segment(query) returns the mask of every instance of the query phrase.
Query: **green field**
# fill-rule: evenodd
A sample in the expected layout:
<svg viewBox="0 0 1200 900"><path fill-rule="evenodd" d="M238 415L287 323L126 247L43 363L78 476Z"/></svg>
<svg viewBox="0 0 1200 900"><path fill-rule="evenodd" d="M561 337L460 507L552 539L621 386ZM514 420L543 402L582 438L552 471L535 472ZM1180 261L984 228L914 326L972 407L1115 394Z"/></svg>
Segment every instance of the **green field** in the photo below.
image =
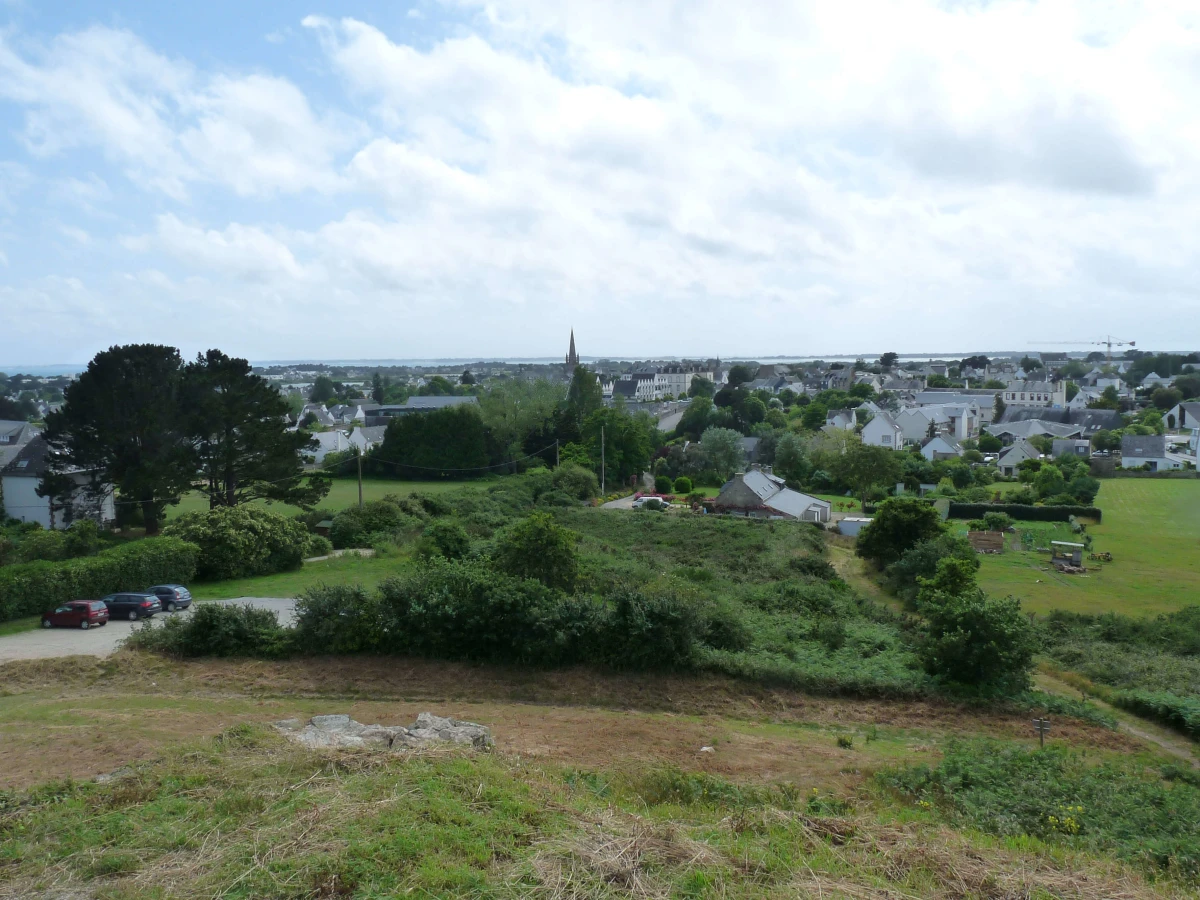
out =
<svg viewBox="0 0 1200 900"><path fill-rule="evenodd" d="M1174 610L1200 602L1200 480L1106 479L1096 501L1104 515L1104 523L1088 526L1096 552L1110 551L1115 557L1112 563L1085 562L1090 572L1085 576L1070 576L1048 571L1048 554L1015 551L981 557L980 585L991 594L1016 594L1029 611L1044 612L1057 608L1078 612L1116 612L1132 615L1150 615ZM1061 539L1071 539L1064 532Z"/></svg>
<svg viewBox="0 0 1200 900"><path fill-rule="evenodd" d="M482 489L496 482L499 476L469 481L417 481L367 478L363 480L363 501L377 500L389 494L406 496L413 491L429 494L436 494L468 488ZM332 483L330 492L319 505L323 509L339 510L357 504L358 500L357 480L352 478L335 478ZM209 506L203 494L196 492L184 497L178 505L167 508L166 517L171 519L190 512L206 510ZM259 500L255 505L267 506L274 511L290 515L300 512L299 508L285 504L270 504Z"/></svg>

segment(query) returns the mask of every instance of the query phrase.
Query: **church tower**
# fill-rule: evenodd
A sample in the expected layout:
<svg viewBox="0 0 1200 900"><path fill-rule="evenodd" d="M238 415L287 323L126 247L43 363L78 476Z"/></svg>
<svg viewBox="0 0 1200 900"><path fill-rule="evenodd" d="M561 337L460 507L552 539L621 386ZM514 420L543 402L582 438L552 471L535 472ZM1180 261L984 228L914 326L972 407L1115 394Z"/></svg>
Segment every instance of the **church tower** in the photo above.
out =
<svg viewBox="0 0 1200 900"><path fill-rule="evenodd" d="M576 348L573 331L573 328L571 332L569 350L565 362L566 374L570 377L574 370L580 363Z"/></svg>

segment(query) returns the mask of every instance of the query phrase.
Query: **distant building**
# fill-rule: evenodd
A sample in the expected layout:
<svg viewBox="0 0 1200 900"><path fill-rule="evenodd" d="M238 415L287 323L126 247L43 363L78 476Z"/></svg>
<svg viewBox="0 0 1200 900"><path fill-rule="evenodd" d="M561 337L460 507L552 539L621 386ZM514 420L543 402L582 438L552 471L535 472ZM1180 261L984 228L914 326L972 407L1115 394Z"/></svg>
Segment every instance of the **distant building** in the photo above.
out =
<svg viewBox="0 0 1200 900"><path fill-rule="evenodd" d="M738 474L724 485L713 505L717 512L754 518L780 518L800 521L825 522L829 520L831 503L787 488L785 481L777 476L755 469L743 474Z"/></svg>
<svg viewBox="0 0 1200 900"><path fill-rule="evenodd" d="M1166 444L1166 437L1162 435L1127 435L1122 437L1121 449L1122 455L1121 468L1147 468L1151 471L1165 471L1183 468L1182 460L1167 455Z"/></svg>
<svg viewBox="0 0 1200 900"><path fill-rule="evenodd" d="M1061 381L1056 383L1036 381L1017 381L1009 384L1002 394L1005 404L1009 406L1046 407L1066 407L1066 383Z"/></svg>
<svg viewBox="0 0 1200 900"><path fill-rule="evenodd" d="M62 472L75 486L68 496L40 497L37 492L43 476L49 471L54 453L43 438L37 437L26 443L16 455L0 472L0 490L3 494L3 509L8 517L24 522L35 522L47 529L65 529L78 520L89 519L104 525L115 520L115 505L111 486L92 486L92 473L81 469L68 469Z"/></svg>
<svg viewBox="0 0 1200 900"><path fill-rule="evenodd" d="M1083 439L1073 439L1065 438L1053 440L1052 455L1055 459L1064 456L1090 457L1090 441Z"/></svg>
<svg viewBox="0 0 1200 900"><path fill-rule="evenodd" d="M384 419L411 414L417 412L425 412L463 405L478 405L478 399L474 396L443 395L445 396L412 396L402 405L380 406L372 411L365 424L370 425L379 424L373 420L380 418Z"/></svg>

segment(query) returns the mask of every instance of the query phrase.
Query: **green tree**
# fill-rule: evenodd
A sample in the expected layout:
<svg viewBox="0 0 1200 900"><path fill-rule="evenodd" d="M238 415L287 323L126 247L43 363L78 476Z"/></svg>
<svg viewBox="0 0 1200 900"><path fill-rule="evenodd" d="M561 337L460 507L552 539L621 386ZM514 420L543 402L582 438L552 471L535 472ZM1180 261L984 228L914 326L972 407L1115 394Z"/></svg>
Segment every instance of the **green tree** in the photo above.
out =
<svg viewBox="0 0 1200 900"><path fill-rule="evenodd" d="M929 673L948 682L975 687L1014 692L1027 689L1037 643L1033 626L1021 610L1020 601L1013 597L1001 599L991 597L976 588L957 596L941 594L925 603L923 609L928 628L920 649L921 659Z"/></svg>
<svg viewBox="0 0 1200 900"><path fill-rule="evenodd" d="M688 396L692 398L706 398L710 399L714 396L716 389L714 382L710 379L699 376L694 376L690 384L688 390Z"/></svg>
<svg viewBox="0 0 1200 900"><path fill-rule="evenodd" d="M1076 383L1072 382L1068 382L1066 385L1066 400L1069 402L1075 398L1078 394L1080 389Z"/></svg>
<svg viewBox="0 0 1200 900"><path fill-rule="evenodd" d="M1003 447L1001 440L997 437L988 433L985 433L980 436L978 443L978 449L985 453L998 453Z"/></svg>
<svg viewBox="0 0 1200 900"><path fill-rule="evenodd" d="M1029 356L1024 356L1020 362L1020 367L1028 373L1037 370L1042 369L1043 365L1041 361Z"/></svg>
<svg viewBox="0 0 1200 900"><path fill-rule="evenodd" d="M722 477L726 479L744 468L744 452L741 434L733 429L710 427L703 434L700 441L701 448L708 459L710 467Z"/></svg>
<svg viewBox="0 0 1200 900"><path fill-rule="evenodd" d="M730 388L735 388L742 384L753 380L757 366L752 367L745 364L735 364L729 369L727 383Z"/></svg>
<svg viewBox="0 0 1200 900"><path fill-rule="evenodd" d="M1117 390L1114 386L1110 385L1103 389L1100 397L1088 403L1088 408L1103 409L1120 410L1121 406L1120 396Z"/></svg>
<svg viewBox="0 0 1200 900"><path fill-rule="evenodd" d="M573 591L578 575L578 560L577 545L580 535L556 524L551 515L544 513L536 513L507 529L497 540L492 562L500 571L518 578L530 578L538 580L548 587L569 592Z"/></svg>
<svg viewBox="0 0 1200 900"><path fill-rule="evenodd" d="M927 578L917 577L918 586L917 601L918 610L944 596L960 596L977 588L976 574L979 567L976 560L968 560L953 556L948 556L938 560L934 576Z"/></svg>
<svg viewBox="0 0 1200 900"><path fill-rule="evenodd" d="M178 350L166 346L143 344L113 347L96 355L78 379L67 387L63 408L47 416L46 441L58 453L43 484L52 493L57 493L54 482L66 468L79 468L93 474L85 492L94 499L107 492L109 484L116 487L121 500L139 505L147 534L158 533L163 509L191 488L195 473L194 457L179 404L182 363Z"/></svg>
<svg viewBox="0 0 1200 900"><path fill-rule="evenodd" d="M884 368L890 368L896 365L899 360L899 354L895 352L885 352L879 358L879 365Z"/></svg>
<svg viewBox="0 0 1200 900"><path fill-rule="evenodd" d="M798 486L805 481L811 470L803 440L799 435L793 432L786 432L779 437L776 443L773 469L776 474L785 479L790 485Z"/></svg>
<svg viewBox="0 0 1200 900"><path fill-rule="evenodd" d="M1002 422L1007 406L1003 398L1002 393L996 393L993 404L993 420L996 424Z"/></svg>
<svg viewBox="0 0 1200 900"><path fill-rule="evenodd" d="M229 357L217 350L210 350L185 367L182 380L182 404L195 453L194 464L202 479L198 489L207 495L211 508L236 505L261 498L311 509L329 492L331 481L325 474L305 477L301 454L317 449L317 441L307 432L286 430L287 404L276 388L260 376L254 374L248 361Z"/></svg>
<svg viewBox="0 0 1200 900"><path fill-rule="evenodd" d="M595 410L583 422L582 435L591 458L598 462L604 457L606 487L616 484L628 484L630 479L649 469L651 456L656 448L657 426L653 419L645 412L632 415L621 405ZM605 451L601 453L601 437Z"/></svg>
<svg viewBox="0 0 1200 900"><path fill-rule="evenodd" d="M809 405L805 406L801 415L801 423L804 428L813 431L819 431L826 423L826 419L828 412L828 408L824 403L817 401L813 401Z"/></svg>
<svg viewBox="0 0 1200 900"><path fill-rule="evenodd" d="M337 387L332 378L325 374L319 374L315 380L312 388L310 392L310 401L325 404L337 397Z"/></svg>
<svg viewBox="0 0 1200 900"><path fill-rule="evenodd" d="M591 414L603 407L603 393L596 374L581 365L575 368L567 397L567 405L573 412L578 422L582 422Z"/></svg>
<svg viewBox="0 0 1200 900"><path fill-rule="evenodd" d="M837 479L850 486L863 503L868 499L872 489L878 486L890 487L899 482L902 476L902 467L896 451L881 447L856 442L848 447L847 451L832 462L831 472Z"/></svg>
<svg viewBox="0 0 1200 900"><path fill-rule="evenodd" d="M761 422L765 419L767 410L765 405L762 400L757 397L749 397L742 405L740 412L741 417L747 426L752 426Z"/></svg>
<svg viewBox="0 0 1200 900"><path fill-rule="evenodd" d="M697 397L688 406L682 415L675 429L675 435L682 437L686 437L692 440L699 440L704 431L710 426L714 412L713 401L705 397Z"/></svg>
<svg viewBox="0 0 1200 900"><path fill-rule="evenodd" d="M942 534L944 529L939 513L929 504L915 497L906 495L889 499L882 503L870 523L863 528L857 540L856 553L881 568L899 560L908 549L922 542L931 540Z"/></svg>
<svg viewBox="0 0 1200 900"><path fill-rule="evenodd" d="M477 383L476 379L472 372L467 368L460 377L460 385L472 386Z"/></svg>
<svg viewBox="0 0 1200 900"><path fill-rule="evenodd" d="M487 435L480 411L472 405L463 404L433 411L408 414L392 418L388 425L382 444L363 460L364 471L388 477L421 478L460 478L478 474L490 464Z"/></svg>
<svg viewBox="0 0 1200 900"><path fill-rule="evenodd" d="M372 375L372 387L371 396L374 402L382 405L386 400L388 384L388 378L377 371Z"/></svg>
<svg viewBox="0 0 1200 900"><path fill-rule="evenodd" d="M1182 392L1173 388L1160 387L1155 389L1151 396L1151 403L1158 409L1164 411L1168 410L1172 408L1183 400Z"/></svg>

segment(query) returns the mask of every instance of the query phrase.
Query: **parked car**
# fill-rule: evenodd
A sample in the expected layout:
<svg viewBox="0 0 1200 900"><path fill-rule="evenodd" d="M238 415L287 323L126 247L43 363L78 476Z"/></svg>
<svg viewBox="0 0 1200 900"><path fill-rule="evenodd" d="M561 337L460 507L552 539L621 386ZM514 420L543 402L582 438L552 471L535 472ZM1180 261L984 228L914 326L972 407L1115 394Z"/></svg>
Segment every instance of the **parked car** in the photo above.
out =
<svg viewBox="0 0 1200 900"><path fill-rule="evenodd" d="M161 608L168 612L173 612L177 609L188 609L192 603L192 596L185 586L177 584L165 584L153 586L147 589L145 593L154 594L159 601Z"/></svg>
<svg viewBox="0 0 1200 900"><path fill-rule="evenodd" d="M143 618L147 618L162 610L157 595L150 593L131 593L114 594L104 597L103 602L107 605L111 618L122 617L134 621Z"/></svg>
<svg viewBox="0 0 1200 900"><path fill-rule="evenodd" d="M669 506L668 502L657 497L649 496L651 497L642 497L634 500L632 504L632 509L641 509L644 507L651 510L666 510Z"/></svg>
<svg viewBox="0 0 1200 900"><path fill-rule="evenodd" d="M104 601L71 601L41 615L41 624L43 628L60 627L73 627L85 630L93 626L104 626L109 620L109 611Z"/></svg>

